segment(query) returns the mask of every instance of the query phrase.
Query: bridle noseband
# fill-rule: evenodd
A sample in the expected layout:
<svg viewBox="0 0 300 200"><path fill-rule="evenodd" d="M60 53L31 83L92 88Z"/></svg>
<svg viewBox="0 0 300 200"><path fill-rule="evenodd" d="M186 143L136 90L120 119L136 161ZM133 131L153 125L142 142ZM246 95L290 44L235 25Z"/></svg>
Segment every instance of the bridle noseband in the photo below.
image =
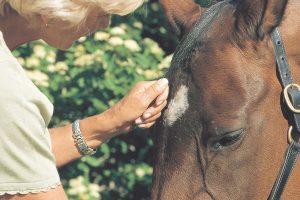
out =
<svg viewBox="0 0 300 200"><path fill-rule="evenodd" d="M292 79L291 73L289 67L288 60L278 26L271 34L272 41L273 41L279 77L281 84L284 89L283 91L284 95L284 101L292 114L293 118L293 123L290 127L288 131L288 139L289 145L285 155L284 161L282 165L278 176L270 194L268 200L279 200L286 184L295 164L300 153L300 145L293 139L292 134L294 129L294 133L300 134L300 86L294 83Z"/></svg>

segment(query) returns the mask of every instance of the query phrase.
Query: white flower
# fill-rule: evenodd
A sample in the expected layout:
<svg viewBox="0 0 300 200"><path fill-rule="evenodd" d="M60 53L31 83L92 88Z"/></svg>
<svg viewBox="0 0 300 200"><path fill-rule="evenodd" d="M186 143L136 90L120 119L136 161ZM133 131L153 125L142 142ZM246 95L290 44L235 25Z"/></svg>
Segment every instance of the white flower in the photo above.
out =
<svg viewBox="0 0 300 200"><path fill-rule="evenodd" d="M36 71L26 71L26 73L31 80L36 84L39 86L49 87L47 86L49 86L48 79L49 81L49 77L47 76L48 75L39 71L35 70Z"/></svg>
<svg viewBox="0 0 300 200"><path fill-rule="evenodd" d="M99 49L95 51L95 53L94 51L92 55L95 62L100 62L100 64L103 60L102 57L104 53L102 50Z"/></svg>
<svg viewBox="0 0 300 200"><path fill-rule="evenodd" d="M55 65L51 65L53 64L47 66L47 70L50 72L56 72L56 68Z"/></svg>
<svg viewBox="0 0 300 200"><path fill-rule="evenodd" d="M135 172L138 177L142 177L145 176L146 173L145 172L142 168L137 168L135 171Z"/></svg>
<svg viewBox="0 0 300 200"><path fill-rule="evenodd" d="M68 193L71 195L78 195L78 191L76 189L72 188L70 188L69 190L68 188Z"/></svg>
<svg viewBox="0 0 300 200"><path fill-rule="evenodd" d="M136 147L132 145L129 145L129 149L134 152L135 150L136 152Z"/></svg>
<svg viewBox="0 0 300 200"><path fill-rule="evenodd" d="M101 199L100 193L106 189L106 186L105 185L101 185L101 186L97 184L91 183L91 185L90 183L88 187L89 191L89 194L94 197L98 199Z"/></svg>
<svg viewBox="0 0 300 200"><path fill-rule="evenodd" d="M61 74L65 74L65 73L68 69L68 67L66 63L64 62L57 62L55 65L51 64L47 66L48 71L53 72L59 72Z"/></svg>
<svg viewBox="0 0 300 200"><path fill-rule="evenodd" d="M99 198L100 196L99 192L90 192L90 194L92 197Z"/></svg>
<svg viewBox="0 0 300 200"><path fill-rule="evenodd" d="M69 183L71 187L77 187L82 185L84 180L85 179L81 176L77 176L79 177L70 180Z"/></svg>
<svg viewBox="0 0 300 200"><path fill-rule="evenodd" d="M67 191L71 194L75 195L84 193L88 190L86 186L84 184L84 178L82 176L78 176L77 178L72 179L69 181L70 189Z"/></svg>
<svg viewBox="0 0 300 200"><path fill-rule="evenodd" d="M144 72L143 69L142 69L138 67L136 68L135 69L136 73L142 75L143 75Z"/></svg>
<svg viewBox="0 0 300 200"><path fill-rule="evenodd" d="M91 191L100 192L100 186L97 184L92 183L90 184L89 185L89 190Z"/></svg>
<svg viewBox="0 0 300 200"><path fill-rule="evenodd" d="M84 54L85 54L85 48L81 43L79 46L78 44L75 48L75 56L78 57Z"/></svg>
<svg viewBox="0 0 300 200"><path fill-rule="evenodd" d="M129 39L130 40L125 40L124 43L125 47L129 49L129 50L133 52L137 52L141 50L141 49L137 42L133 40Z"/></svg>
<svg viewBox="0 0 300 200"><path fill-rule="evenodd" d="M154 54L161 54L163 51L158 45L156 42L154 46L153 44L150 48L150 51Z"/></svg>
<svg viewBox="0 0 300 200"><path fill-rule="evenodd" d="M98 56L102 56L104 53L102 50L98 49L92 53L94 54L92 55Z"/></svg>
<svg viewBox="0 0 300 200"><path fill-rule="evenodd" d="M158 64L158 69L162 70L160 69L166 69L170 67L173 56L173 54L171 54L169 55L163 59L159 65Z"/></svg>
<svg viewBox="0 0 300 200"><path fill-rule="evenodd" d="M81 37L77 40L82 43L82 42L86 41L87 37L85 36Z"/></svg>
<svg viewBox="0 0 300 200"><path fill-rule="evenodd" d="M94 36L94 40L99 41L105 41L109 39L110 37L110 35L108 33L104 32L96 32Z"/></svg>
<svg viewBox="0 0 300 200"><path fill-rule="evenodd" d="M116 59L116 64L120 67L128 67L129 66L129 62L125 60L126 61L122 60Z"/></svg>
<svg viewBox="0 0 300 200"><path fill-rule="evenodd" d="M109 181L109 189L115 189L116 187L116 186L115 182L111 181L110 183Z"/></svg>
<svg viewBox="0 0 300 200"><path fill-rule="evenodd" d="M99 198L100 196L99 191L100 193L101 189L99 185L95 184L89 184L89 187L88 185L90 195L96 198Z"/></svg>
<svg viewBox="0 0 300 200"><path fill-rule="evenodd" d="M110 44L114 46L122 45L123 44L123 40L119 37L113 37L109 39L108 42Z"/></svg>
<svg viewBox="0 0 300 200"><path fill-rule="evenodd" d="M163 51L156 42L149 38L145 38L144 40L145 44L147 44L150 48L151 53L155 54L159 54L163 53Z"/></svg>
<svg viewBox="0 0 300 200"><path fill-rule="evenodd" d="M160 74L152 70L146 70L145 69L144 74L147 79L153 79L158 77L159 75Z"/></svg>
<svg viewBox="0 0 300 200"><path fill-rule="evenodd" d="M35 55L39 58L44 58L45 57L47 53L45 49L46 48L41 45L36 45L33 47L33 51Z"/></svg>
<svg viewBox="0 0 300 200"><path fill-rule="evenodd" d="M54 63L56 59L56 55L54 51L49 51L46 57L46 60L50 63Z"/></svg>
<svg viewBox="0 0 300 200"><path fill-rule="evenodd" d="M118 26L120 27L125 30L126 30L128 26L127 25L127 24L122 23Z"/></svg>
<svg viewBox="0 0 300 200"><path fill-rule="evenodd" d="M85 185L81 185L73 189L75 189L79 192L77 193L84 193L88 190L87 189Z"/></svg>
<svg viewBox="0 0 300 200"><path fill-rule="evenodd" d="M120 27L113 27L110 32L112 33L110 34L117 35L121 35L125 34L125 30Z"/></svg>
<svg viewBox="0 0 300 200"><path fill-rule="evenodd" d="M26 62L26 66L30 68L34 68L39 66L40 64L40 62L38 58L34 57L30 57L28 58L27 58Z"/></svg>
<svg viewBox="0 0 300 200"><path fill-rule="evenodd" d="M149 38L144 38L144 42L149 45L153 45L152 44L156 42Z"/></svg>
<svg viewBox="0 0 300 200"><path fill-rule="evenodd" d="M133 27L140 29L142 29L143 26L142 23L138 22L134 22L133 25Z"/></svg>
<svg viewBox="0 0 300 200"><path fill-rule="evenodd" d="M74 62L75 65L83 67L83 66L87 66L93 64L94 62L94 56L91 54L86 54L88 55L83 55L77 58Z"/></svg>
<svg viewBox="0 0 300 200"><path fill-rule="evenodd" d="M66 63L64 62L57 62L56 65L56 69L59 71L67 71L68 69L68 67Z"/></svg>

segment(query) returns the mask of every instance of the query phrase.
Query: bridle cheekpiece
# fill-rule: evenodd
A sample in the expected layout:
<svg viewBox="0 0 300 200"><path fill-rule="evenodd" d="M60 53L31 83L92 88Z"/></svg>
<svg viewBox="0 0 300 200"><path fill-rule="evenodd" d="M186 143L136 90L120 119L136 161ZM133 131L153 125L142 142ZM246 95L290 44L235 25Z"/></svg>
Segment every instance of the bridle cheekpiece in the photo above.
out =
<svg viewBox="0 0 300 200"><path fill-rule="evenodd" d="M278 26L271 34L271 37L273 42L278 72L280 81L283 88L283 92L284 102L287 106L293 117L293 121L291 125L288 130L288 138L287 140L289 144L285 155L284 162L283 162L278 176L270 194L268 200L279 200L286 184L291 173L296 163L298 157L300 153L300 144L296 142L293 138L293 133L300 135L300 86L294 83L292 77L289 67L288 61L283 42L280 33Z"/></svg>

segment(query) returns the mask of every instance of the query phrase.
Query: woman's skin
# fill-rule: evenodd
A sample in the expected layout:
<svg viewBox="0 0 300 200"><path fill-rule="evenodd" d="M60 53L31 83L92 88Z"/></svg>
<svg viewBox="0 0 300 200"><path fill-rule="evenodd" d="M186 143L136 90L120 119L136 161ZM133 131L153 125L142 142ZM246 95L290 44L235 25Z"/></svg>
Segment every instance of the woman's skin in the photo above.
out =
<svg viewBox="0 0 300 200"><path fill-rule="evenodd" d="M83 135L88 145L93 148L97 148L100 144L121 133L127 132L138 126L142 128L150 128L160 116L162 110L166 105L166 101L168 94L168 83L166 79L162 79L158 81L147 81L138 83L123 99L114 106L106 111L100 114L86 118L81 120L80 127ZM100 10L94 10L91 11L85 23L80 28L76 27L71 27L67 28L65 22L59 21L48 20L47 16L42 16L38 17L35 23L29 22L13 11L5 17L0 16L0 29L9 48L12 50L23 44L39 39L43 39L51 46L61 49L68 49L74 41L83 36L93 33L98 29L102 29L108 26L110 22L110 15ZM52 149L56 159L57 168L82 156L78 151L72 137L72 133L71 124L63 127L50 129L50 133L52 141ZM19 200L63 200L67 199L62 186L61 186L46 192L34 194L5 196L0 199Z"/></svg>

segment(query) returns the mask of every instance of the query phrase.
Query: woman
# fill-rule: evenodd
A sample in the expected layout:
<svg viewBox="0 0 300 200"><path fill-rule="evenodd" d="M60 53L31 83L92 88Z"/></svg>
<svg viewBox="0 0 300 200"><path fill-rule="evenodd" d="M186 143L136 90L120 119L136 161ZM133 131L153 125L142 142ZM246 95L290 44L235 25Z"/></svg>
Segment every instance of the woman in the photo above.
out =
<svg viewBox="0 0 300 200"><path fill-rule="evenodd" d="M143 82L138 83L123 99L114 106L103 113L77 121L64 127L47 129L53 110L52 104L34 85L26 76L23 69L10 52L22 44L38 39L42 39L50 45L60 49L67 49L79 37L90 34L97 30L108 26L110 21L110 14L124 15L133 11L142 4L142 0L18 0L0 0L0 142L0 199L61 200L67 199L60 182L56 168L82 156L93 154L99 145L109 139L123 132L127 132L137 126L147 128L151 127L159 117L163 108L165 107L168 94L168 80L162 79L157 81Z"/></svg>

